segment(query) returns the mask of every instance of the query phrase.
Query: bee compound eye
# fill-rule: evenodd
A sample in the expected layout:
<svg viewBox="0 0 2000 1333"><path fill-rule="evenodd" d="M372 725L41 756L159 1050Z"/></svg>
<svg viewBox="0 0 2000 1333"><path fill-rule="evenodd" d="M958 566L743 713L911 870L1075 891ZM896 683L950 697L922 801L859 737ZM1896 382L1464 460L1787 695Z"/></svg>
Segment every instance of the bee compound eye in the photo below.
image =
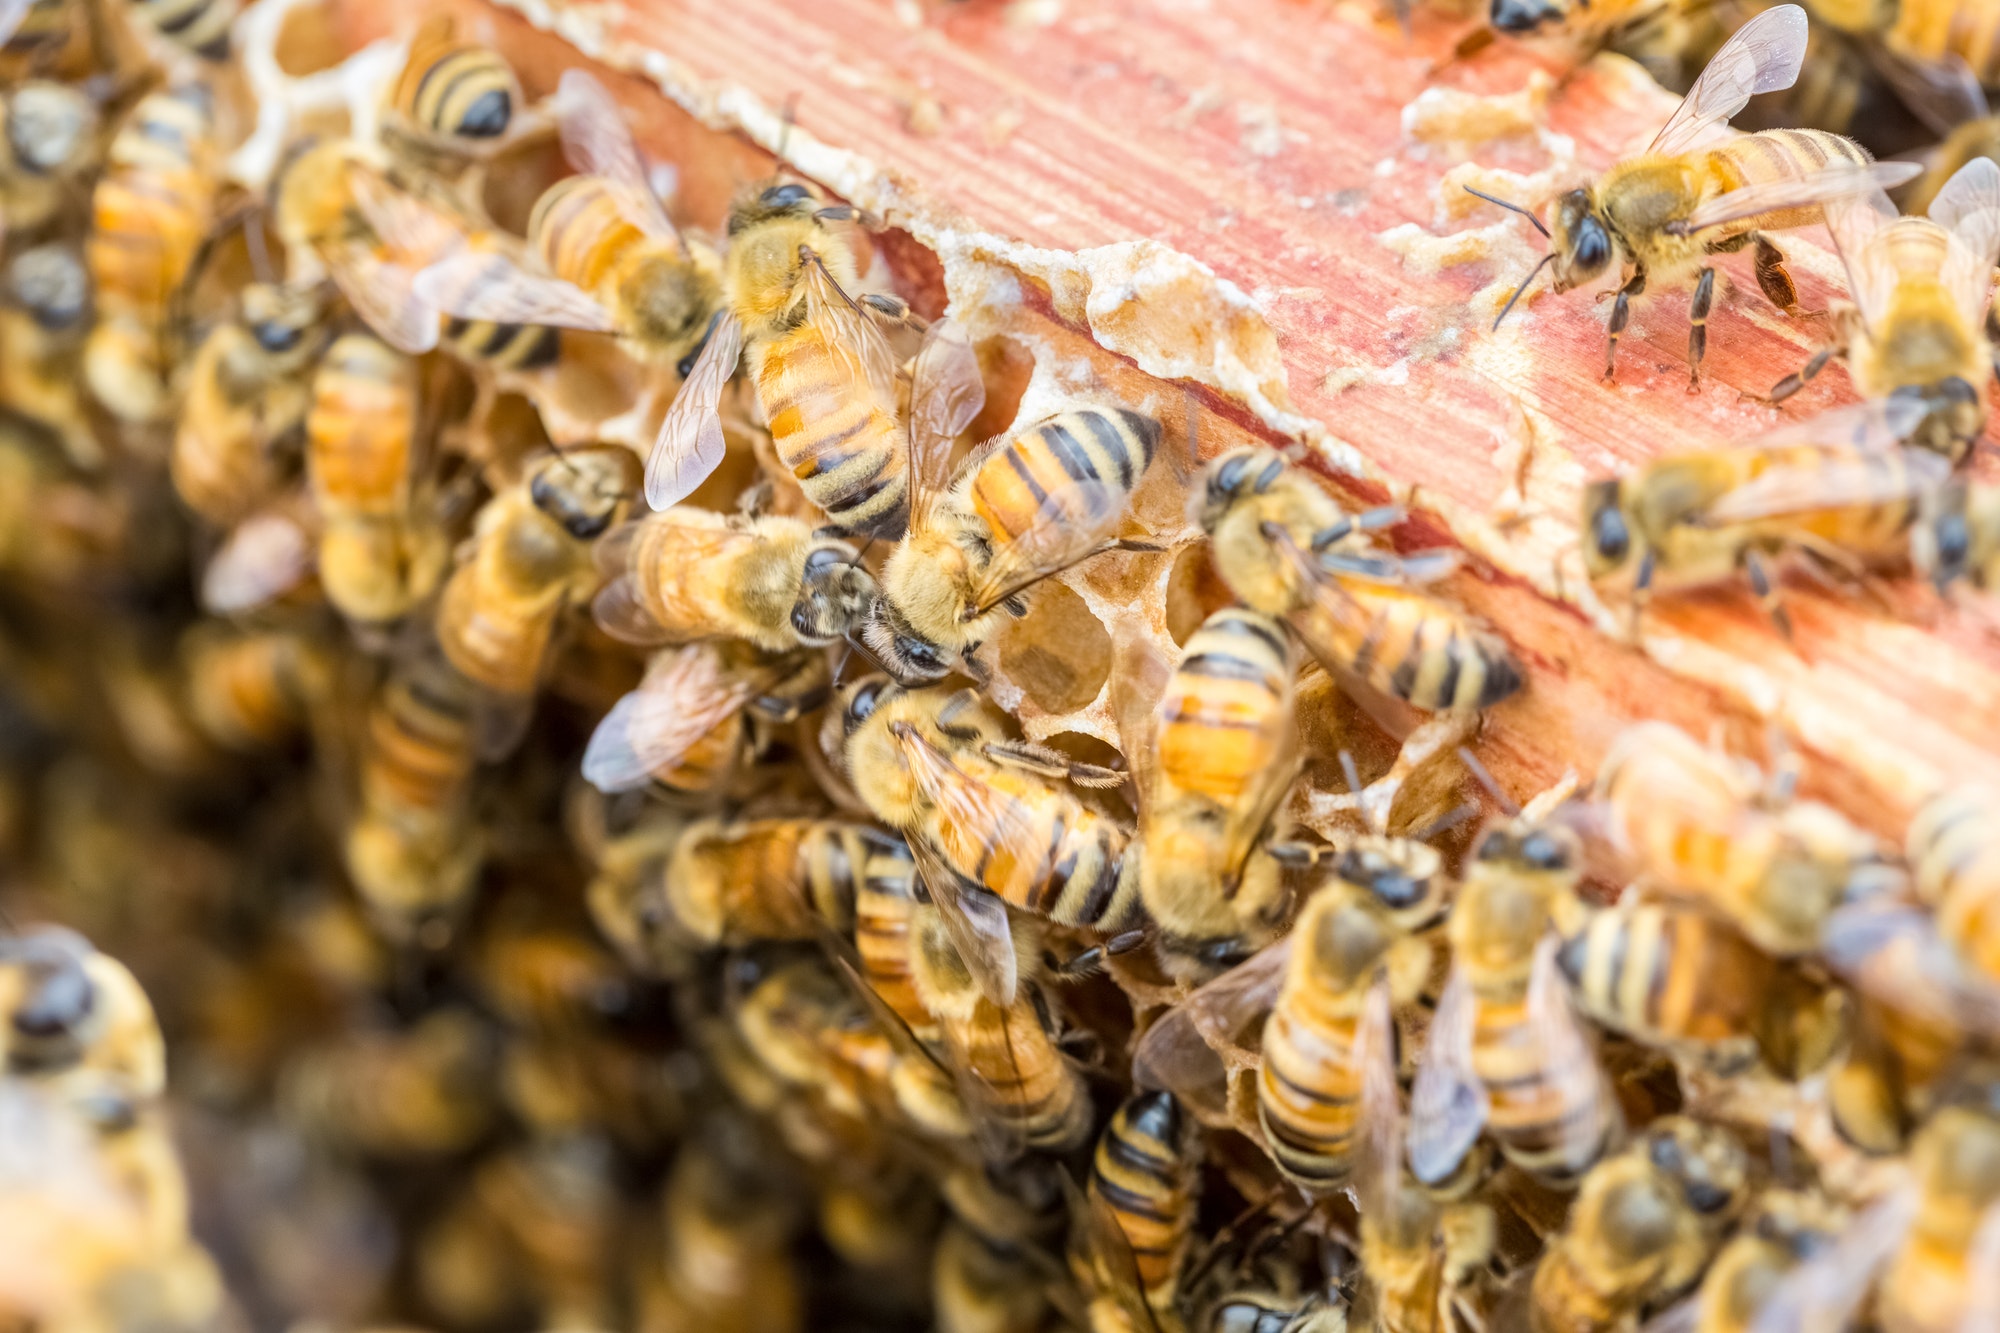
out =
<svg viewBox="0 0 2000 1333"><path fill-rule="evenodd" d="M791 207L806 201L811 197L803 185L790 183L768 188L761 197L763 203L769 206L781 208Z"/></svg>
<svg viewBox="0 0 2000 1333"><path fill-rule="evenodd" d="M1600 557L1611 563L1622 562L1630 553L1630 535L1623 513L1614 503L1598 510L1592 517L1591 526L1592 543Z"/></svg>

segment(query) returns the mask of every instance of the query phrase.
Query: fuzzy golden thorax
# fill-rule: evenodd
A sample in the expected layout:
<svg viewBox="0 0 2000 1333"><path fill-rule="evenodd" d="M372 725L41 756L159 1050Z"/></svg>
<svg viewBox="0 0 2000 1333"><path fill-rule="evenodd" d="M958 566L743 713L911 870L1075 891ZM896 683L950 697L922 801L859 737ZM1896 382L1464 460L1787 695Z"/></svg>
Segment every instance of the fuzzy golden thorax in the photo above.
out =
<svg viewBox="0 0 2000 1333"><path fill-rule="evenodd" d="M1502 825L1484 834L1474 852L1448 925L1454 958L1466 968L1476 990L1500 993L1527 985L1535 950L1559 911L1567 907L1581 872L1581 849L1573 833L1564 828Z"/></svg>
<svg viewBox="0 0 2000 1333"><path fill-rule="evenodd" d="M725 283L733 309L750 339L774 337L795 326L803 316L803 250L812 253L842 290L853 291L858 276L850 247L816 217L822 203L802 184L786 184L767 187L739 198L732 208L728 228L730 242L725 263Z"/></svg>
<svg viewBox="0 0 2000 1333"><path fill-rule="evenodd" d="M614 294L614 322L646 358L669 364L679 363L695 350L721 300L720 279L714 269L683 256L675 245L661 244L621 270Z"/></svg>
<svg viewBox="0 0 2000 1333"><path fill-rule="evenodd" d="M1273 525L1300 551L1310 551L1315 535L1338 523L1345 516L1337 503L1314 483L1290 472L1264 492L1243 495L1218 514L1210 531L1212 562L1223 579L1243 603L1267 615L1282 616L1303 606L1312 594L1292 561L1276 542Z"/></svg>
<svg viewBox="0 0 2000 1333"><path fill-rule="evenodd" d="M903 831L913 828L926 815L928 804L920 793L893 727L906 722L915 732L943 750L1004 736L999 711L983 700L959 707L956 693L939 689L907 690L878 674L858 680L844 688L834 705L843 730L842 767L859 798L884 822Z"/></svg>

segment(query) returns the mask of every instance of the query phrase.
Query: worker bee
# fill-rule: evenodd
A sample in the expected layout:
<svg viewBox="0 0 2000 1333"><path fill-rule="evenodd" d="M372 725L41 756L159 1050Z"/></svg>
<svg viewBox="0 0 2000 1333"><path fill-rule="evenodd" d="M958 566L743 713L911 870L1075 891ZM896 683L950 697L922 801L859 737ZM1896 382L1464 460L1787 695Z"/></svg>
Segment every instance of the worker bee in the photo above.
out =
<svg viewBox="0 0 2000 1333"><path fill-rule="evenodd" d="M734 947L759 940L804 940L820 938L827 927L843 932L852 924L861 876L886 838L868 826L823 819L777 818L739 821L704 820L688 825L663 869L665 898L676 922L704 945Z"/></svg>
<svg viewBox="0 0 2000 1333"><path fill-rule="evenodd" d="M1918 574L1929 579L1942 596L1961 579L1980 591L2000 587L2000 488L1955 476L1923 497L1919 520L1910 533L1911 562Z"/></svg>
<svg viewBox="0 0 2000 1333"><path fill-rule="evenodd" d="M1350 516L1315 482L1271 449L1244 449L1212 459L1190 501L1190 517L1207 533L1216 568L1235 595L1258 612L1285 618L1330 673L1421 709L1465 717L1507 698L1523 684L1522 669L1503 642L1469 615L1421 588L1457 566L1456 552L1432 551L1399 556L1367 546L1363 534L1400 518L1400 510L1381 509Z"/></svg>
<svg viewBox="0 0 2000 1333"><path fill-rule="evenodd" d="M677 1156L664 1193L666 1247L663 1283L646 1304L640 1326L647 1329L700 1328L719 1333L798 1333L806 1327L803 1282L791 1251L794 1208L772 1178L773 1173L750 1157L756 1147L741 1135L723 1135L715 1124L706 1135L691 1141ZM716 1152L714 1139L743 1138L732 1152Z"/></svg>
<svg viewBox="0 0 2000 1333"><path fill-rule="evenodd" d="M720 637L740 639L772 653L826 645L846 636L875 596L875 585L850 543L812 530L800 520L774 515L724 517L707 510L677 506L613 530L599 547L598 563L610 578L593 603L593 615L606 632L626 642L650 644Z"/></svg>
<svg viewBox="0 0 2000 1333"><path fill-rule="evenodd" d="M1746 1210L1734 1236L1717 1252L1696 1294L1646 1326L1646 1333L1751 1333L1752 1329L1791 1327L1780 1320L1773 1299L1785 1277L1802 1263L1830 1249L1841 1227L1839 1212L1818 1193L1766 1189Z"/></svg>
<svg viewBox="0 0 2000 1333"><path fill-rule="evenodd" d="M149 94L130 111L111 143L107 164L92 194L93 224L84 246L96 296L98 318L84 349L84 372L92 392L112 415L123 421L147 425L165 420L171 405L168 377L173 366L168 306L184 282L211 219L220 165L211 93L201 84L183 84Z"/></svg>
<svg viewBox="0 0 2000 1333"><path fill-rule="evenodd" d="M908 308L897 298L873 294L855 298L856 262L849 245L826 225L856 216L847 206L824 207L806 185L784 182L746 192L734 202L729 217L723 305L668 412L646 468L646 496L653 509L665 509L688 496L721 462L725 446L717 409L724 388L747 348L749 369L780 462L835 525L852 534L900 537L910 513L912 464L908 436L898 418L894 354L876 320L909 320ZM983 387L965 339L948 327L929 336L912 379L912 419L948 441L972 419L983 402Z"/></svg>
<svg viewBox="0 0 2000 1333"><path fill-rule="evenodd" d="M311 397L306 372L323 345L320 302L315 291L258 283L244 289L239 318L212 330L194 354L169 465L177 493L190 509L217 527L228 529L270 498L296 462Z"/></svg>
<svg viewBox="0 0 2000 1333"><path fill-rule="evenodd" d="M1766 791L1752 768L1701 745L1669 723L1643 723L1626 730L1612 745L1600 766L1596 789L1614 839L1649 884L1706 902L1765 952L1787 958L1818 949L1829 914L1843 902L1888 886L1895 876L1874 840L1829 807Z"/></svg>
<svg viewBox="0 0 2000 1333"><path fill-rule="evenodd" d="M1115 538L1133 493L1152 461L1161 432L1158 421L1125 408L1071 407L967 459L946 487L942 480L952 438L984 400L968 342L942 324L933 327L916 367L927 378L913 381L909 464L913 487L908 533L891 552L882 570L880 594L858 640L899 682L918 683L939 679L1001 626L1004 617L1026 615L1026 592L1036 583L1102 552L1129 546ZM932 354L954 346L960 349L949 356Z"/></svg>
<svg viewBox="0 0 2000 1333"><path fill-rule="evenodd" d="M1590 912L1580 930L1565 939L1557 958L1580 1010L1604 1026L1723 1071L1740 1070L1760 1057L1785 1078L1798 1079L1824 1065L1845 1033L1843 992L1812 983L1796 966L1771 959L1718 916L1694 903L1628 898L1613 908Z"/></svg>
<svg viewBox="0 0 2000 1333"><path fill-rule="evenodd" d="M940 1231L930 1262L931 1291L938 1333L1037 1333L1044 1328L1048 1307L1043 1280L1032 1263L1011 1248L998 1245L955 1219Z"/></svg>
<svg viewBox="0 0 2000 1333"><path fill-rule="evenodd" d="M2000 838L1995 832L1996 797L1990 791L1970 787L1947 790L1932 798L1918 812L1908 830L1906 849L1919 899L1932 909L1938 934L1985 975L2000 983L2000 923L1993 914L2000 901Z"/></svg>
<svg viewBox="0 0 2000 1333"><path fill-rule="evenodd" d="M242 0L133 0L128 9L148 26L184 50L210 62L220 62L229 58L231 28L243 6Z"/></svg>
<svg viewBox="0 0 2000 1333"><path fill-rule="evenodd" d="M1667 455L1649 462L1637 474L1591 483L1584 491L1582 514L1584 568L1597 589L1629 588L1634 616L1651 592L1701 586L1733 579L1741 571L1773 621L1789 636L1791 620L1780 599L1773 558L1799 552L1851 572L1897 564L1908 556L1926 497L1944 482L1951 466L1941 454L1898 447L1897 440L1917 427L1928 411L1922 400L1904 397L1838 410L1730 448Z"/></svg>
<svg viewBox="0 0 2000 1333"><path fill-rule="evenodd" d="M934 1042L938 1035L935 1021L916 988L911 956L914 922L919 903L914 860L903 840L870 828L864 835L864 857L858 868L854 896L854 943L860 974L888 1008L922 1041Z"/></svg>
<svg viewBox="0 0 2000 1333"><path fill-rule="evenodd" d="M1454 965L1429 1033L1412 1096L1408 1160L1419 1182L1436 1186L1458 1170L1484 1128L1515 1167L1553 1184L1573 1183L1599 1158L1621 1131L1621 1116L1604 1073L1573 1011L1558 963L1558 939L1550 931L1574 923L1583 849L1573 830L1548 816L1549 793L1479 837L1447 923Z"/></svg>
<svg viewBox="0 0 2000 1333"><path fill-rule="evenodd" d="M594 731L582 765L585 779L605 792L632 790L655 782L690 797L724 790L759 748L753 719L785 724L824 704L830 691L825 655L814 652L767 653L733 640L706 640L656 653L639 687L620 698Z"/></svg>
<svg viewBox="0 0 2000 1333"><path fill-rule="evenodd" d="M289 1116L324 1140L370 1156L393 1161L448 1155L469 1148L492 1126L497 1109L492 1081L494 1051L490 1033L465 1008L437 1010L406 1030L356 1031L289 1064L283 1075L278 1099Z"/></svg>
<svg viewBox="0 0 2000 1333"><path fill-rule="evenodd" d="M442 14L426 19L413 36L406 61L388 96L383 128L387 141L399 150L414 154L419 162L434 165L439 157L465 156L505 136L523 102L522 90L512 69L500 55L487 47L458 39L454 17Z"/></svg>
<svg viewBox="0 0 2000 1333"><path fill-rule="evenodd" d="M417 450L418 400L417 366L409 358L368 334L352 333L341 336L328 349L312 378L312 400L306 423L308 477L321 522L317 568L330 603L353 622L373 626L395 621L432 593L443 576L449 553L444 531L422 512Z"/></svg>
<svg viewBox="0 0 2000 1333"><path fill-rule="evenodd" d="M1086 1140L1092 1124L1092 1105L1081 1074L1057 1047L1051 1035L1051 1023L1041 993L1030 985L1019 987L1008 1003L997 1003L981 992L977 977L964 961L937 907L922 904L913 915L910 927L910 966L916 995L935 1021L966 1106L1012 1141L1061 1154Z"/></svg>
<svg viewBox="0 0 2000 1333"><path fill-rule="evenodd" d="M1283 622L1247 608L1226 608L1211 615L1187 641L1171 676L1157 659L1121 662L1113 689L1125 749L1141 805L1139 895L1158 932L1154 945L1171 973L1197 982L1258 947L1279 927L1287 903L1278 862L1265 850L1267 841L1282 833L1281 807L1299 768L1295 705L1296 667Z"/></svg>
<svg viewBox="0 0 2000 1333"><path fill-rule="evenodd" d="M98 106L82 91L63 82L30 78L0 97L0 213L9 239L34 235L60 218L74 216L77 202L86 196L88 174L95 165L101 139Z"/></svg>
<svg viewBox="0 0 2000 1333"><path fill-rule="evenodd" d="M1805 11L1794 3L1769 9L1746 22L1720 49L1644 154L1616 164L1594 182L1559 198L1552 231L1518 205L1492 200L1529 217L1550 241L1550 249L1509 300L1504 317L1542 268L1554 264L1554 289L1561 294L1594 279L1621 256L1632 272L1618 289L1609 321L1605 379L1614 377L1616 344L1629 319L1632 297L1698 270L1690 311L1690 389L1698 388L1715 278L1708 256L1755 246L1758 284L1773 304L1793 315L1802 313L1781 253L1763 233L1818 223L1823 204L1871 188L1891 188L1918 174L1914 163L1875 163L1858 143L1820 130L1764 130L1707 149L1695 146L1704 133L1740 112L1753 95L1790 87L1797 77L1809 37Z"/></svg>
<svg viewBox="0 0 2000 1333"><path fill-rule="evenodd" d="M551 456L534 465L520 483L492 499L479 514L469 553L445 584L437 612L437 638L447 660L491 697L480 753L505 754L517 740L548 662L559 619L566 606L587 600L598 586L588 544L609 528L622 511L628 490L623 450L602 449Z"/></svg>
<svg viewBox="0 0 2000 1333"><path fill-rule="evenodd" d="M102 464L103 452L91 428L79 368L79 357L91 316L89 279L79 252L64 244L51 244L22 249L7 261L0 307L0 397L15 411L54 432L72 464L93 469Z"/></svg>
<svg viewBox="0 0 2000 1333"><path fill-rule="evenodd" d="M332 680L332 664L320 646L295 633L279 630L258 630L239 633L218 632L206 625L193 628L181 643L190 709L202 732L222 747L243 753L278 747L306 730L312 722L314 710L326 704Z"/></svg>
<svg viewBox="0 0 2000 1333"><path fill-rule="evenodd" d="M1857 3L1853 0L1813 0L1807 7L1818 22L1879 50L1886 59L1879 61L1905 97L1921 92L1929 101L1959 82L1973 88L2000 86L2000 25L1986 9L1957 0L1905 4Z"/></svg>
<svg viewBox="0 0 2000 1333"><path fill-rule="evenodd" d="M1588 1333L1625 1328L1644 1310L1658 1308L1698 1280L1742 1205L1750 1163L1741 1145L1729 1131L1675 1115L1655 1122L1628 1148L1597 1165L1585 1177L1566 1226L1541 1259L1530 1285L1531 1328L1548 1333Z"/></svg>
<svg viewBox="0 0 2000 1333"><path fill-rule="evenodd" d="M146 1102L162 1094L165 1078L165 1044L151 1004L130 971L71 930L44 925L0 941L0 1014L7 1016L0 1038L7 1073L26 1078L55 1081L63 1086L98 1087L108 1078L125 1098Z"/></svg>
<svg viewBox="0 0 2000 1333"><path fill-rule="evenodd" d="M988 999L1003 1007L1012 1004L1019 968L1008 907L1117 940L1140 921L1136 863L1125 827L1083 801L1072 784L1116 785L1123 775L1072 761L1056 752L1004 738L997 711L970 691L906 690L875 676L849 687L840 708L846 776L876 816L906 835L924 885L937 904L958 950Z"/></svg>
<svg viewBox="0 0 2000 1333"><path fill-rule="evenodd" d="M1084 1203L1083 1243L1070 1259L1079 1281L1092 1296L1092 1327L1146 1330L1179 1326L1180 1280L1198 1202L1198 1130L1169 1091L1136 1094L1117 1109L1097 1142Z"/></svg>
<svg viewBox="0 0 2000 1333"><path fill-rule="evenodd" d="M1929 217L1903 217L1879 188L1828 203L1825 218L1842 256L1857 309L1842 324L1840 337L1772 389L1771 399L1780 402L1811 379L1836 353L1845 359L1855 386L1865 397L1915 396L1930 410L1907 439L1961 463L1985 424L1993 354L1983 331L1995 263L2000 257L2000 166L1983 157L1961 168L1931 202Z"/></svg>

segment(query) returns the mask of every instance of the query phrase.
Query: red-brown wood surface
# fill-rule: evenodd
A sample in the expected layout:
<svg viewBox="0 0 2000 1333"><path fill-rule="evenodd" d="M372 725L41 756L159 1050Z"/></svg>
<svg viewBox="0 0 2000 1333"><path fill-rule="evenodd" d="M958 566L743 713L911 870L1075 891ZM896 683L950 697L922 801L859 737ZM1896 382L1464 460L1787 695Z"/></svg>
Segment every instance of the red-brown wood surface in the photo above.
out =
<svg viewBox="0 0 2000 1333"><path fill-rule="evenodd" d="M1309 444L1358 500L1409 496L1420 512L1403 544L1458 540L1483 558L1447 586L1512 639L1532 672L1527 692L1492 712L1483 741L1504 779L1530 790L1572 766L1587 774L1614 733L1633 717L1665 717L1704 735L1717 724L1753 754L1775 726L1806 756L1806 784L1887 835L1937 785L2000 772L2000 650L1982 618L1903 587L1892 607L1795 584L1786 593L1799 633L1790 647L1739 591L1656 601L1640 651L1605 634L1625 621L1579 606L1574 519L1578 486L1672 448L1714 445L1767 429L1782 418L1738 391L1763 391L1807 356L1821 330L1787 321L1759 297L1745 260L1724 259L1702 393L1685 393L1686 291L1645 297L1622 345L1618 383L1600 384L1604 308L1586 291L1535 297L1496 334L1491 315L1541 247L1527 225L1461 194L1462 162L1524 173L1483 179L1534 200L1648 141L1675 102L1629 64L1607 57L1571 74L1547 56L1505 42L1464 63L1445 62L1463 24L1424 12L1410 41L1369 8L1251 0L984 0L896 7L886 0L633 0L601 5L509 0L592 55L643 77L615 81L647 146L682 167L681 210L713 226L730 190L769 168L755 150L717 151L715 130L739 130L770 149L784 131L780 107L796 99L787 155L802 173L873 210L940 255L952 295L987 291L1007 269L1034 280L1014 320L1066 345L1095 336L1097 373L1118 392L1160 394L1143 373L1202 384L1204 452L1254 435ZM538 93L576 56L518 19L455 0L478 14ZM1809 307L1839 297L1838 266L1819 229L1784 238ZM1515 116L1521 131L1474 143L1433 137L1454 104L1426 87L1497 97L1474 120ZM341 0L351 41L403 21L386 0ZM1207 266L1154 285L1174 257L1089 250L1145 238ZM1852 397L1837 367L1786 410L1795 418ZM1423 264L1430 234L1462 233L1472 263ZM1532 438L1519 524L1494 521ZM910 282L925 276L908 244L899 267Z"/></svg>

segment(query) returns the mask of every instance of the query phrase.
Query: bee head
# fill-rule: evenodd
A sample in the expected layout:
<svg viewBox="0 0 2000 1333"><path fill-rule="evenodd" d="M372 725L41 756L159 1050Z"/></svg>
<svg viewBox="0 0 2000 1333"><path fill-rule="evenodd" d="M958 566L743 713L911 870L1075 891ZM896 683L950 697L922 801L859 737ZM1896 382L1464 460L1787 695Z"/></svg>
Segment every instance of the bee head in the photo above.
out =
<svg viewBox="0 0 2000 1333"><path fill-rule="evenodd" d="M1588 190L1579 187L1563 195L1558 202L1551 238L1555 289L1559 294L1593 279L1608 267L1613 257L1611 237Z"/></svg>
<svg viewBox="0 0 2000 1333"><path fill-rule="evenodd" d="M319 319L320 309L316 294L311 289L286 287L269 283L252 283L243 290L241 301L241 320L261 349L277 357L299 349Z"/></svg>
<svg viewBox="0 0 2000 1333"><path fill-rule="evenodd" d="M887 597L874 598L860 627L860 644L898 683L908 686L934 682L949 674L955 664L955 655L917 632Z"/></svg>
<svg viewBox="0 0 2000 1333"><path fill-rule="evenodd" d="M1619 480L1614 478L1589 484L1584 492L1582 549L1587 573L1592 580L1601 579L1625 567L1632 558L1635 541L1628 518L1622 504L1622 488Z"/></svg>
<svg viewBox="0 0 2000 1333"><path fill-rule="evenodd" d="M40 327L53 332L77 327L89 313L89 276L76 252L64 246L51 244L24 251L13 260L6 273L6 298L27 312Z"/></svg>
<svg viewBox="0 0 2000 1333"><path fill-rule="evenodd" d="M781 219L808 220L820 209L820 201L806 185L798 182L783 182L756 187L740 196L732 208L727 225L728 234L733 237L743 230L759 224Z"/></svg>
<svg viewBox="0 0 2000 1333"><path fill-rule="evenodd" d="M1650 1162L1678 1184L1689 1207L1706 1218L1726 1214L1742 1196L1749 1164L1742 1148L1731 1132L1717 1130L1685 1117L1671 1116L1655 1123L1646 1135L1646 1150Z"/></svg>
<svg viewBox="0 0 2000 1333"><path fill-rule="evenodd" d="M1206 531L1212 533L1232 506L1243 499L1268 491L1284 473L1286 464L1282 454L1267 448L1249 447L1231 451L1215 458L1205 468L1201 486L1194 491L1189 517Z"/></svg>
<svg viewBox="0 0 2000 1333"><path fill-rule="evenodd" d="M870 614L878 595L874 579L856 560L855 552L844 542L829 540L810 549L803 567L799 594L790 613L790 624L801 640L812 646L823 646L845 637Z"/></svg>
<svg viewBox="0 0 2000 1333"><path fill-rule="evenodd" d="M67 929L37 930L10 944L4 962L18 969L20 980L9 1019L13 1037L9 1056L15 1064L45 1069L66 1065L79 1058L85 1030L97 1009L97 989L84 965L90 946Z"/></svg>
<svg viewBox="0 0 2000 1333"><path fill-rule="evenodd" d="M1967 514L1968 488L1962 479L1955 478L1926 498L1922 519L1911 531L1912 562L1919 572L1929 577L1941 595L1953 583L1966 576L1971 569L1972 533Z"/></svg>
<svg viewBox="0 0 2000 1333"><path fill-rule="evenodd" d="M873 674L857 679L842 690L839 713L845 733L851 735L872 717L881 704L901 691L886 675Z"/></svg>
<svg viewBox="0 0 2000 1333"><path fill-rule="evenodd" d="M1491 0L1489 8L1489 22L1495 30L1512 34L1529 33L1547 24L1559 23L1567 17L1567 7L1549 0Z"/></svg>
<svg viewBox="0 0 2000 1333"><path fill-rule="evenodd" d="M1482 836L1474 852L1476 861L1506 866L1530 874L1571 874L1581 862L1581 848L1573 831L1559 824L1540 823L1521 827L1505 824L1494 827Z"/></svg>
<svg viewBox="0 0 2000 1333"><path fill-rule="evenodd" d="M537 471L530 480L529 494L536 507L560 524L569 535L579 541L590 541L603 534L617 517L631 486L624 466L625 452L617 449L595 449L558 455Z"/></svg>

